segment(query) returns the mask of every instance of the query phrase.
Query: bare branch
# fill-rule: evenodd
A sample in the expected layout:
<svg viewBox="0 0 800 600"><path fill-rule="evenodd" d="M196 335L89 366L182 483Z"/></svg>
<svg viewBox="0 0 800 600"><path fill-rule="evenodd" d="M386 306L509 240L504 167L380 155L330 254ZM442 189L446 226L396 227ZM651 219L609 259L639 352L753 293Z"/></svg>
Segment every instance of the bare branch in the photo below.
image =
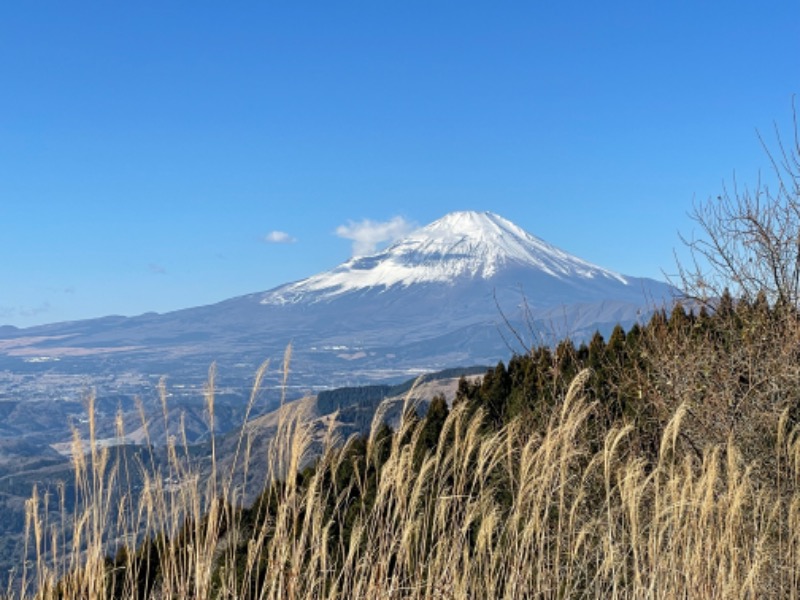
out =
<svg viewBox="0 0 800 600"><path fill-rule="evenodd" d="M732 189L724 184L721 195L695 205L689 216L699 226L701 237L680 238L691 254L691 265L678 263L678 277L686 295L702 302L708 302L720 297L727 288L734 296L752 301L763 291L770 302L796 306L800 305L800 143L797 114L793 100L793 144L786 145L776 127L776 151L771 150L759 133L758 138L769 161L775 191L758 179L754 189L740 189L734 176Z"/></svg>

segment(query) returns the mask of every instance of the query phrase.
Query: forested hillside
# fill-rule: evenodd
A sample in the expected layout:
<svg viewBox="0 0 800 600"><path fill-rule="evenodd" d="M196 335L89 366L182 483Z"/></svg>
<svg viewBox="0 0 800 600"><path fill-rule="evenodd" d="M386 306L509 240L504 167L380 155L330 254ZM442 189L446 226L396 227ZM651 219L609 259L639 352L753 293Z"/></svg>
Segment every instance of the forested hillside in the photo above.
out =
<svg viewBox="0 0 800 600"><path fill-rule="evenodd" d="M283 598L670 597L781 597L800 592L800 541L796 507L800 499L798 315L795 310L769 304L763 294L751 302L725 295L712 314L705 310L659 312L647 323L577 347L565 340L555 348L539 347L495 366L475 383L464 377L451 407L440 397L432 399L425 417L409 407L397 432L377 422L370 436L333 444L314 465L269 486L254 506L237 508L235 489L225 488L225 473L214 473L215 485L182 476L183 485L164 486L159 476L137 506L104 506L108 486L123 484L122 469L94 455L97 465L78 474L85 478L83 515L74 525L88 545L84 567L73 557L61 564L48 550L59 536L37 520L36 502L30 504L31 543L42 549L33 579L46 596ZM292 473L310 442L302 428L288 421L271 452ZM131 527L137 518L147 522L148 540L106 555L106 529Z"/></svg>

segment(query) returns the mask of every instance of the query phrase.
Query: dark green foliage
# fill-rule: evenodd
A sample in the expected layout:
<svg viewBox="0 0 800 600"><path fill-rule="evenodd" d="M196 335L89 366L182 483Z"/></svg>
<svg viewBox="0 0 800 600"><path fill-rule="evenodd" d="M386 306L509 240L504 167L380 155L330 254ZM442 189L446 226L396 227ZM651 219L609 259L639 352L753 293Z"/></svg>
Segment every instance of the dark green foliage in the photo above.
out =
<svg viewBox="0 0 800 600"><path fill-rule="evenodd" d="M129 550L124 546L118 550L113 561L108 561L107 574L110 580L109 590L113 598L121 598L126 597L126 579L129 568L133 574L131 583L137 598L142 600L150 597L160 577L160 558L166 551L168 543L164 535L149 539L139 545L132 558L128 556Z"/></svg>
<svg viewBox="0 0 800 600"><path fill-rule="evenodd" d="M443 395L437 395L431 401L425 418L422 427L417 446L415 450L415 465L419 466L427 453L435 450L439 442L440 435L446 420L449 414L449 410L446 399Z"/></svg>
<svg viewBox="0 0 800 600"><path fill-rule="evenodd" d="M465 403L470 402L476 399L480 388L480 384L476 382L468 380L463 374L459 380L454 402L455 406Z"/></svg>
<svg viewBox="0 0 800 600"><path fill-rule="evenodd" d="M374 412L379 404L387 397L397 393L392 386L384 385L376 385L374 386L350 387L319 392L317 399L317 405L320 412L324 414L340 411L340 419L354 425L357 430L368 430Z"/></svg>
<svg viewBox="0 0 800 600"><path fill-rule="evenodd" d="M480 398L482 405L486 411L488 420L492 423L498 426L502 424L507 413L506 407L510 397L512 389L512 381L503 363L499 362L497 366L493 369L489 369L483 379L480 389Z"/></svg>
<svg viewBox="0 0 800 600"><path fill-rule="evenodd" d="M686 311L681 303L676 303L670 315L668 326L671 331L678 333L687 331L691 327L693 319L691 315L687 315Z"/></svg>

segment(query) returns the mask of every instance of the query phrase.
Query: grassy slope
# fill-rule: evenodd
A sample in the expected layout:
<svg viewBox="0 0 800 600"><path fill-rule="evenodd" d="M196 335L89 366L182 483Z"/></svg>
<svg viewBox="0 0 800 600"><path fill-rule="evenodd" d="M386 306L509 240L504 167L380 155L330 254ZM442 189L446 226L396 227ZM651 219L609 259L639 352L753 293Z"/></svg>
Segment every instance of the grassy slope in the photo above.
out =
<svg viewBox="0 0 800 600"><path fill-rule="evenodd" d="M231 476L233 469L212 463L206 476L182 459L180 439L172 448L172 459L154 472L145 464L114 463L108 451L99 447L75 465L79 499L70 537L85 543L63 548L59 523L48 525L36 497L28 503L29 539L38 559L24 574L23 595L38 589L47 597L65 597L384 598L718 598L800 597L800 430L798 426L798 318L756 306L740 305L733 314L697 318L657 315L648 327L576 349L564 344L554 352L539 350L488 373L480 385L463 385L454 409L423 420L408 412L393 435L375 425L370 436L337 446L334 426L323 437L324 452L314 468L300 469L320 435L286 410L277 417L268 453L275 477L258 502L241 510L242 491ZM151 541L107 559L108 543L144 531ZM234 453L237 463L245 466L256 449L246 427ZM124 492L128 471L137 468L145 487L135 500ZM213 380L206 401L213 422Z"/></svg>

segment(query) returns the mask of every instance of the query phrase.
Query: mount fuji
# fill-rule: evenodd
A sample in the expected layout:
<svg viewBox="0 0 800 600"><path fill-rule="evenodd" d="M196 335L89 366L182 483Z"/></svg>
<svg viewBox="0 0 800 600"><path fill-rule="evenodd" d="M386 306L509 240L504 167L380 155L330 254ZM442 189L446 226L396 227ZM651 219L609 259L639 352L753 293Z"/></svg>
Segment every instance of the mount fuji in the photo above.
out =
<svg viewBox="0 0 800 600"><path fill-rule="evenodd" d="M439 284L451 287L469 282L484 285L511 275L522 282L534 278L539 285L538 294L549 294L564 283L568 283L573 289L582 288L591 295L602 292L602 283L609 284L606 289L611 292L621 285L628 286L631 282L623 276L576 258L531 235L509 221L492 213L456 212L420 229L378 254L354 258L334 270L267 292L261 304L313 303L367 290L399 291L423 284ZM566 304L576 299L566 294L560 298Z"/></svg>
<svg viewBox="0 0 800 600"><path fill-rule="evenodd" d="M627 326L646 317L655 307L671 302L677 290L661 282L619 274L573 256L528 233L502 217L488 212L455 212L447 215L375 254L356 257L327 272L271 289L209 305L162 314L150 313L134 317L109 317L20 329L0 327L0 374L55 374L84 376L83 383L135 381L152 383L153 377L168 374L172 383L190 385L204 379L209 365L215 361L221 377L233 386L250 380L258 365L268 357L279 363L289 342L293 348L290 383L304 391L327 387L404 379L419 372L479 364L493 364L530 344L551 343L566 335L580 341L598 330L607 334L617 322Z"/></svg>

